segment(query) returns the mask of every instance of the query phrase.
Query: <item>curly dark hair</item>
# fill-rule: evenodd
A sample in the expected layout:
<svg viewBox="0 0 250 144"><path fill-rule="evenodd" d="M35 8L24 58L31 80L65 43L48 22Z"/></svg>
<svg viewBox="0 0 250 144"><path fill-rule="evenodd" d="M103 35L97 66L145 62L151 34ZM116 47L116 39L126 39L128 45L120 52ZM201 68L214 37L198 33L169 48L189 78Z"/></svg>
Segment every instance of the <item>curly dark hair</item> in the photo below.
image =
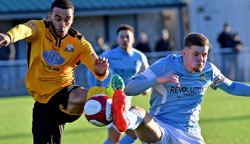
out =
<svg viewBox="0 0 250 144"><path fill-rule="evenodd" d="M74 12L74 7L73 3L69 0L55 0L51 5L51 12L52 12L54 7L65 9L72 9Z"/></svg>

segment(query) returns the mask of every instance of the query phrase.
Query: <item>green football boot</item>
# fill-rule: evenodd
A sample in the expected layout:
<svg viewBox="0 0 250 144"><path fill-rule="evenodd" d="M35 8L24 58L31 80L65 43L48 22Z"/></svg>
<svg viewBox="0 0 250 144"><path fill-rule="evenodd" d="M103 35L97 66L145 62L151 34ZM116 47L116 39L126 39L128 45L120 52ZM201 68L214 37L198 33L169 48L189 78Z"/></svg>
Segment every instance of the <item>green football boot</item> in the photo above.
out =
<svg viewBox="0 0 250 144"><path fill-rule="evenodd" d="M109 85L107 89L107 92L108 96L112 98L114 93L114 90L115 92L118 88L119 89L123 91L125 87L124 81L123 80L119 75L115 74L116 75L113 75L110 81Z"/></svg>

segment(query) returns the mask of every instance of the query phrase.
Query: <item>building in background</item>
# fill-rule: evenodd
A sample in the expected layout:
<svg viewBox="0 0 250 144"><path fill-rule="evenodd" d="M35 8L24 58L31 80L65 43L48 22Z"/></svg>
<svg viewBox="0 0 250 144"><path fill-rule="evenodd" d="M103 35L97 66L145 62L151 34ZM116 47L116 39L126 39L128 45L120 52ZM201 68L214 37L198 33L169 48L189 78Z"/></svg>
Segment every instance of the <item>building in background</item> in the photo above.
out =
<svg viewBox="0 0 250 144"><path fill-rule="evenodd" d="M183 24L184 14L186 10L186 4L184 0L71 0L75 7L75 14L74 23L71 27L78 30L90 42L94 45L97 35L102 35L107 43L112 46L116 40L116 29L122 24L129 24L135 28L135 36L137 41L141 32L144 32L148 34L149 43L153 49L156 42L160 37L159 33L163 28L167 28L177 49L182 49L182 42L184 34L184 27L187 24ZM12 27L18 24L23 23L31 19L47 19L48 13L50 10L50 5L53 0L0 0L0 32L7 32ZM7 71L7 66L13 69L9 74L14 75L13 85L14 89L0 89L0 96L29 95L25 87L24 80L27 69L26 60L26 40L15 43L16 49L16 61L12 62L0 62L0 69ZM86 67L80 64L80 68L75 71L75 75L78 82L82 86L87 87Z"/></svg>
<svg viewBox="0 0 250 144"><path fill-rule="evenodd" d="M222 29L224 24L227 23L231 26L231 31L240 35L241 39L244 44L244 49L239 55L239 60L238 58L239 63L238 68L236 74L242 76L237 80L244 81L250 81L250 65L247 61L250 55L250 40L249 42L250 32L250 1L248 0L239 0L241 1L233 0L187 0L188 7L190 16L190 31L202 33L207 36L210 41L212 45L212 50L211 54L213 62L217 67L221 69L224 63L221 60L221 52L231 53L227 51L222 51L218 42L217 41L218 36Z"/></svg>
<svg viewBox="0 0 250 144"><path fill-rule="evenodd" d="M149 36L149 43L152 49L159 38L160 31L164 28L168 29L172 39L171 40L175 45L176 49L182 49L182 41L184 33L183 14L185 10L186 4L184 0L126 0L128 1L120 0L111 0L107 1L101 0L86 0L82 1L76 0L71 0L75 6L75 17L73 27L80 31L89 42L94 43L97 35L100 35L104 36L104 40L112 46L116 40L116 29L121 24L129 24L135 28L135 36L137 41L141 32L146 32ZM20 23L26 22L30 19L46 19L50 9L50 5L53 0L43 0L39 1L35 0L8 0L10 1L0 0L1 3L0 8L0 31L7 31L11 27ZM23 50L17 50L17 59L23 59L26 54ZM21 42L17 43L17 47L24 47L26 43Z"/></svg>

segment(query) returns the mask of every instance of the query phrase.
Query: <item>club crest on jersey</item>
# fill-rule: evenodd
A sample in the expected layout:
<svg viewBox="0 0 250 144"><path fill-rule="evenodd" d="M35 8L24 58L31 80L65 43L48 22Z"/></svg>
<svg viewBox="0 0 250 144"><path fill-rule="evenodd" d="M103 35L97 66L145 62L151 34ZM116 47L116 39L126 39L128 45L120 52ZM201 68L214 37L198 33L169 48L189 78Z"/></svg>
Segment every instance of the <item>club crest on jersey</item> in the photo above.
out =
<svg viewBox="0 0 250 144"><path fill-rule="evenodd" d="M74 48L73 44L67 44L66 48L63 50L70 52L74 52Z"/></svg>
<svg viewBox="0 0 250 144"><path fill-rule="evenodd" d="M200 80L203 81L205 80L205 78L204 74L201 74L200 76Z"/></svg>

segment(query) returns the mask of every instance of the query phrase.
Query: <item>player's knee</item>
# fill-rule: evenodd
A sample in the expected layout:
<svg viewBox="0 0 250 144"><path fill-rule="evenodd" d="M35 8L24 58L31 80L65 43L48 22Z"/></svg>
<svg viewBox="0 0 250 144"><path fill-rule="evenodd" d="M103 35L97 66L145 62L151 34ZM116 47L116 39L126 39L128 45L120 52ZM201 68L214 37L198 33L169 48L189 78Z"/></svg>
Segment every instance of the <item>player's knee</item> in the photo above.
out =
<svg viewBox="0 0 250 144"><path fill-rule="evenodd" d="M141 114L142 118L144 118L146 114L146 112L143 108L136 106L132 106L131 105L130 110L134 110L133 109L137 111Z"/></svg>
<svg viewBox="0 0 250 144"><path fill-rule="evenodd" d="M85 88L81 87L80 87L78 88L77 88L71 91L69 97L69 103L77 105L84 105L87 99L86 97L87 93L87 90Z"/></svg>
<svg viewBox="0 0 250 144"><path fill-rule="evenodd" d="M82 87L78 87L80 88L77 88L71 91L69 95L68 104L67 109L69 113L76 114L81 114L83 111L84 104L86 103L87 95L87 90Z"/></svg>

